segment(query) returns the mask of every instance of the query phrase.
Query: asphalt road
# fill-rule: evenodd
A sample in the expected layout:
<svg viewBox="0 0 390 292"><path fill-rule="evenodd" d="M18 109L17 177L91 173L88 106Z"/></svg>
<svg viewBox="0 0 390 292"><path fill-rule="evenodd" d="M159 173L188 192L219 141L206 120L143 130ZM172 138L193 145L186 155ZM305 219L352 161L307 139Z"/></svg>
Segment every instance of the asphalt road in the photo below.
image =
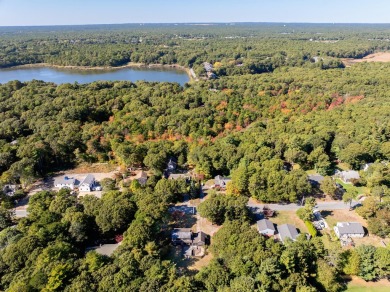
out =
<svg viewBox="0 0 390 292"><path fill-rule="evenodd" d="M302 207L300 204L294 204L296 203L288 204L262 204L250 199L247 206L251 207L262 208L266 205L273 210L280 211L295 211ZM333 201L329 202L317 202L317 208L315 209L322 210L349 210L350 206L341 201ZM355 206L361 204L357 201L353 201L352 204L352 208L356 207Z"/></svg>

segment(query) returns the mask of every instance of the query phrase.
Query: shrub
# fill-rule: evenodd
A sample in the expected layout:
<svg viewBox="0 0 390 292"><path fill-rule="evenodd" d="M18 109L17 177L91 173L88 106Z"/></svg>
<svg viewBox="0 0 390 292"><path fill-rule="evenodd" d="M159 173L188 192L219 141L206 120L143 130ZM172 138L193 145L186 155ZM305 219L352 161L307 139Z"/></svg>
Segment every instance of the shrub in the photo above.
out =
<svg viewBox="0 0 390 292"><path fill-rule="evenodd" d="M306 220L305 222L304 222L307 228L309 233L312 237L316 237L317 235L317 231L312 222Z"/></svg>

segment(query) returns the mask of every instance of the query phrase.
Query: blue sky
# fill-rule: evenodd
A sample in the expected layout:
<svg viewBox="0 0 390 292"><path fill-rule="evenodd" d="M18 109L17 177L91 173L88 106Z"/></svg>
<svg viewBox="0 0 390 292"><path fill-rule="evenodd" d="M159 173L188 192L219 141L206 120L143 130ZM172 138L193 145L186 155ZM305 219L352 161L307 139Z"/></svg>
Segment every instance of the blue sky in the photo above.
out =
<svg viewBox="0 0 390 292"><path fill-rule="evenodd" d="M104 0L0 0L0 26L21 25L48 25L81 24L128 23L161 23L184 22L311 22L318 23L323 22L330 23L334 22L349 23L390 23L390 0L384 0L247 0Z"/></svg>

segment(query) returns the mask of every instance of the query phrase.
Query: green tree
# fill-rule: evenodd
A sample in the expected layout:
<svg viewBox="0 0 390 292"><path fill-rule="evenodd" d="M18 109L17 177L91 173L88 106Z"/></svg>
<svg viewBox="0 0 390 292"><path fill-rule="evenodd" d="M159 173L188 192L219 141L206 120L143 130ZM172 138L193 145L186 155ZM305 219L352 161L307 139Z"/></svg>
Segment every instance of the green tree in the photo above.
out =
<svg viewBox="0 0 390 292"><path fill-rule="evenodd" d="M337 197L337 187L334 181L331 177L328 176L327 175L321 183L320 188L323 193L330 196L334 199Z"/></svg>
<svg viewBox="0 0 390 292"><path fill-rule="evenodd" d="M349 189L344 193L342 198L344 203L349 204L351 210L352 202L355 198L356 200L356 198L358 194L357 190L353 189Z"/></svg>
<svg viewBox="0 0 390 292"><path fill-rule="evenodd" d="M13 224L14 212L6 209L4 207L0 206L0 231L4 230L5 229Z"/></svg>
<svg viewBox="0 0 390 292"><path fill-rule="evenodd" d="M131 200L128 195L123 194L117 191L112 191L104 194L102 198L102 202L98 213L96 216L96 223L103 233L114 232L119 232L126 229L128 225L132 220L135 212L135 208L134 204Z"/></svg>

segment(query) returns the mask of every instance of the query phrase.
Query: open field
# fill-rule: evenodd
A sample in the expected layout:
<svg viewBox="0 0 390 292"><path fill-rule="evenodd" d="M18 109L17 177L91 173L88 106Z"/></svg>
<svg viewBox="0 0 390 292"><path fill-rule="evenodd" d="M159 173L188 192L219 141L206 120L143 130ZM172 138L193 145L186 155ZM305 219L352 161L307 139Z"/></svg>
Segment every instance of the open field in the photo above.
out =
<svg viewBox="0 0 390 292"><path fill-rule="evenodd" d="M69 172L82 174L89 173L108 173L116 171L118 168L117 166L112 164L106 163L94 163L92 164L85 163L78 165L76 168L67 170L64 172Z"/></svg>
<svg viewBox="0 0 390 292"><path fill-rule="evenodd" d="M367 223L365 219L358 215L355 211L339 210L334 210L332 211L322 211L321 213L322 215L329 225L330 228L333 229L337 222L358 222L362 224L364 228L367 228ZM355 238L353 239L356 245L356 246L363 245L372 245L378 247L383 247L383 241L386 245L390 245L390 239L382 239L377 236L368 234L368 235L362 238Z"/></svg>
<svg viewBox="0 0 390 292"><path fill-rule="evenodd" d="M343 63L347 66L350 66L357 63L366 62L390 62L390 52L379 52L377 53L371 54L361 59L342 59Z"/></svg>
<svg viewBox="0 0 390 292"><path fill-rule="evenodd" d="M352 277L352 279L348 284L347 288L347 292L381 292L390 291L390 281L385 280L381 280L377 282L365 282L364 280L357 277Z"/></svg>

